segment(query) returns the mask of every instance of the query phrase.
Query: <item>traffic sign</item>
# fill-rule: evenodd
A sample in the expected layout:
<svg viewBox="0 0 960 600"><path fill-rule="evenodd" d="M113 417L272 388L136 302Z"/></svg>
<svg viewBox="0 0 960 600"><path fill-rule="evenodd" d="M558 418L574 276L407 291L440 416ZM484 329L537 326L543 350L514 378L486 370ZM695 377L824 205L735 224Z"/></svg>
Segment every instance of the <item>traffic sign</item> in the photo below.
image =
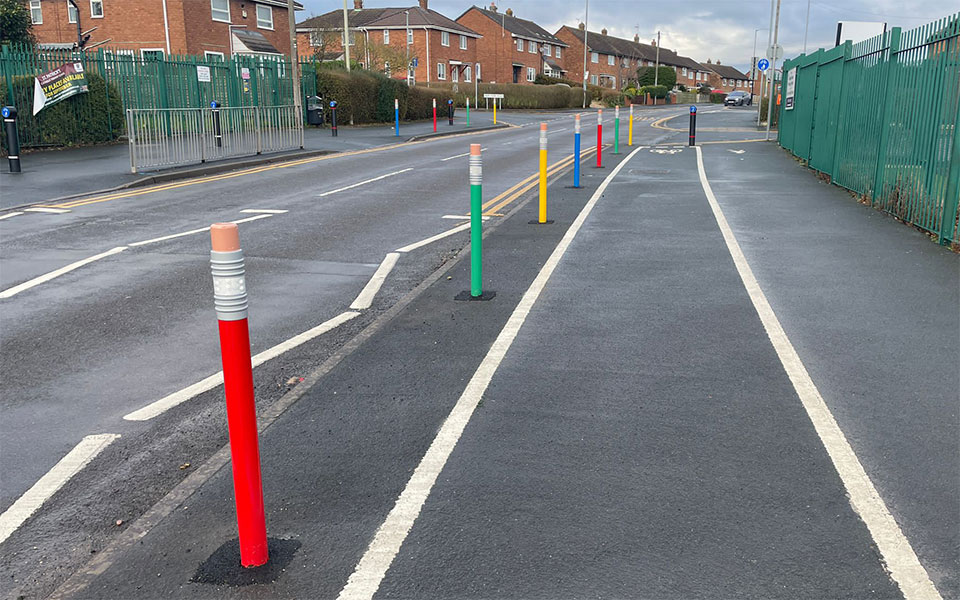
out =
<svg viewBox="0 0 960 600"><path fill-rule="evenodd" d="M757 64L757 68L761 71L765 71L769 68L770 64L768 60L766 59L760 59Z"/></svg>
<svg viewBox="0 0 960 600"><path fill-rule="evenodd" d="M783 47L778 44L772 45L767 49L766 57L771 60L779 60L783 58Z"/></svg>
<svg viewBox="0 0 960 600"><path fill-rule="evenodd" d="M418 58L416 57L415 56L412 60L412 65L413 67L417 67L418 65Z"/></svg>

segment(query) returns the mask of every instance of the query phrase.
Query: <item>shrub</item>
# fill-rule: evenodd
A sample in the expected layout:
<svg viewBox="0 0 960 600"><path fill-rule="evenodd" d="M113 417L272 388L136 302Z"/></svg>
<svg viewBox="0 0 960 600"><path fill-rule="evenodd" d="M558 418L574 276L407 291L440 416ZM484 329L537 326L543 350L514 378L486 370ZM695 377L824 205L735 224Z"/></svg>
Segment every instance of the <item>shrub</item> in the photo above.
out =
<svg viewBox="0 0 960 600"><path fill-rule="evenodd" d="M344 70L330 69L322 69L317 71L316 79L317 93L324 98L329 112L329 100L337 101L338 119L339 123L369 123L375 120L379 94L378 90L380 82L374 74L362 71L348 73Z"/></svg>
<svg viewBox="0 0 960 600"><path fill-rule="evenodd" d="M765 123L767 119L768 103L769 98L765 97L761 100L760 111L760 116L761 122ZM774 127L778 126L780 112L779 107L775 105L773 112L772 122L771 126Z"/></svg>
<svg viewBox="0 0 960 600"><path fill-rule="evenodd" d="M668 93L668 88L663 85L649 85L640 87L638 91L638 94L645 97L648 93L651 97L661 99L666 97Z"/></svg>
<svg viewBox="0 0 960 600"><path fill-rule="evenodd" d="M722 104L726 98L727 94L722 92L710 92L710 102L717 104Z"/></svg>
<svg viewBox="0 0 960 600"><path fill-rule="evenodd" d="M66 146L103 143L116 140L124 131L125 122L122 102L119 92L113 84L108 87L103 77L97 73L88 70L85 74L88 85L88 92L76 95L45 108L34 117L32 110L34 76L15 77L11 82L15 98L22 100L18 103L18 129L21 133L21 144L25 146ZM7 89L7 83L0 78L0 89Z"/></svg>
<svg viewBox="0 0 960 600"><path fill-rule="evenodd" d="M613 90L607 90L602 94L601 102L607 107L612 108L616 106L622 106L626 104L626 97L623 93Z"/></svg>
<svg viewBox="0 0 960 600"><path fill-rule="evenodd" d="M658 69L649 66L638 68L637 73L638 86L652 86L655 82L670 89L676 84L676 73L672 67L662 66Z"/></svg>
<svg viewBox="0 0 960 600"><path fill-rule="evenodd" d="M422 86L416 86L409 89L408 104L405 118L409 120L414 120L427 119L432 117L432 100L436 98L438 111L438 116L443 114L443 107L451 96L451 91L439 89L426 88ZM455 105L457 105L457 100L455 97Z"/></svg>
<svg viewBox="0 0 960 600"><path fill-rule="evenodd" d="M571 80L538 74L534 80L534 84L541 85L552 85L560 83L568 85L571 87L580 87L578 84Z"/></svg>

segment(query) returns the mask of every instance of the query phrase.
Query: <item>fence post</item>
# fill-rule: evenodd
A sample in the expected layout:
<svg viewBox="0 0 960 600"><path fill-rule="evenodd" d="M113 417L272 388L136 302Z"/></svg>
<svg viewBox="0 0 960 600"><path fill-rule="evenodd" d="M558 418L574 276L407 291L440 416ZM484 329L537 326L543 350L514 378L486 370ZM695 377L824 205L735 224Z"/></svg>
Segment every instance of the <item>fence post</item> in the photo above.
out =
<svg viewBox="0 0 960 600"><path fill-rule="evenodd" d="M135 146L135 134L133 113L132 109L126 109L127 125L127 131L130 159L131 173L136 173Z"/></svg>
<svg viewBox="0 0 960 600"><path fill-rule="evenodd" d="M960 130L960 102L958 102L954 121L953 140L950 164L948 171L949 175L942 210L938 239L940 245L949 245L951 241L960 242L960 234L954 236L954 229L956 225L958 206L960 199Z"/></svg>
<svg viewBox="0 0 960 600"><path fill-rule="evenodd" d="M846 40L844 44L843 56L841 60L840 86L838 104L837 132L838 134L834 151L834 156L830 174L831 180L836 179L838 172L838 166L840 162L840 144L843 143L842 136L844 129L847 113L844 109L844 90L846 86L846 73L847 63L851 60L852 54L852 41Z"/></svg>
<svg viewBox="0 0 960 600"><path fill-rule="evenodd" d="M205 163L206 159L206 148L205 141L206 133L204 113L205 109L201 108L197 109L199 117L200 125L200 135L201 157L201 163Z"/></svg>
<svg viewBox="0 0 960 600"><path fill-rule="evenodd" d="M881 116L880 127L881 134L877 150L877 160L871 204L876 205L882 193L887 151L890 115L894 102L890 101L890 91L888 87L891 70L896 68L897 62L896 56L900 48L901 27L892 27L890 35L887 62L882 78L882 83L879 89L883 91L883 99L880 112Z"/></svg>
<svg viewBox="0 0 960 600"><path fill-rule="evenodd" d="M263 149L262 134L262 127L260 105L254 106L255 122L256 132L257 154L258 155L262 154Z"/></svg>

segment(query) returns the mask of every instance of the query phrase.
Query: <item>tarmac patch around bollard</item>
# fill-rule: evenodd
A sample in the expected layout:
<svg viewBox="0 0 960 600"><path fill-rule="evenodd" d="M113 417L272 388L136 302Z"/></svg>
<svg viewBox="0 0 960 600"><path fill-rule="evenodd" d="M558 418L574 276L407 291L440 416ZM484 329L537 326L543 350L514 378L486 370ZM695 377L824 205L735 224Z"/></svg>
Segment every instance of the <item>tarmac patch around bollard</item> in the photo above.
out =
<svg viewBox="0 0 960 600"><path fill-rule="evenodd" d="M196 583L232 586L236 587L250 585L271 583L277 580L291 563L296 552L301 546L301 541L290 539L268 538L268 543L270 560L264 566L249 568L242 567L240 560L239 540L235 538L223 544L205 561L199 565L190 582Z"/></svg>
<svg viewBox="0 0 960 600"><path fill-rule="evenodd" d="M539 220L535 219L528 221L528 224L533 225L542 225L553 224L555 220L545 220L547 221L541 223Z"/></svg>
<svg viewBox="0 0 960 600"><path fill-rule="evenodd" d="M479 296L473 296L470 290L465 290L456 295L454 299L456 301L488 301L493 299L496 295L496 291L485 291Z"/></svg>

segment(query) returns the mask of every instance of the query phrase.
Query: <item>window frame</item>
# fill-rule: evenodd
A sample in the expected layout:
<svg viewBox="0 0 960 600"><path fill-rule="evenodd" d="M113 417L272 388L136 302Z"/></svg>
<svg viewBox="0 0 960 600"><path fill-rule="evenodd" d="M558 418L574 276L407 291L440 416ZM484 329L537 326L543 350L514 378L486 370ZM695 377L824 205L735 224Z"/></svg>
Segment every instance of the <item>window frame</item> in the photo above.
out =
<svg viewBox="0 0 960 600"><path fill-rule="evenodd" d="M150 53L159 52L162 58L166 59L166 54L164 48L141 48L139 51L141 60L146 58L145 52Z"/></svg>
<svg viewBox="0 0 960 600"><path fill-rule="evenodd" d="M225 53L221 52L205 50L204 53L204 60L208 60L211 58L217 58L221 61L225 61Z"/></svg>
<svg viewBox="0 0 960 600"><path fill-rule="evenodd" d="M90 14L92 19L100 19L104 18L104 13L103 0L90 0ZM100 14L98 15L94 13L94 6L96 5L100 7Z"/></svg>
<svg viewBox="0 0 960 600"><path fill-rule="evenodd" d="M442 62L437 62L437 76L438 80L443 81L447 79L447 67L446 63Z"/></svg>
<svg viewBox="0 0 960 600"><path fill-rule="evenodd" d="M382 33L383 33L383 44L385 45L389 45L390 41L390 30L388 29L384 29Z"/></svg>
<svg viewBox="0 0 960 600"><path fill-rule="evenodd" d="M74 9L74 8L70 3L65 1L67 5L67 9L68 23L73 24L77 24L79 16L78 13L78 9Z"/></svg>
<svg viewBox="0 0 960 600"><path fill-rule="evenodd" d="M210 0L211 13L211 17L213 21L219 22L232 23L232 18L230 10L230 0L221 0L226 6L225 13L226 11L226 19L216 17L217 13L223 13L225 9L214 7L214 3L219 0Z"/></svg>
<svg viewBox="0 0 960 600"><path fill-rule="evenodd" d="M273 31L274 29L274 24L272 8L270 5L256 4L255 14L256 18L256 28L261 29ZM260 8L265 8L269 11L270 19L270 27L261 26Z"/></svg>
<svg viewBox="0 0 960 600"><path fill-rule="evenodd" d="M524 52L524 40L521 38L517 38L516 41L516 48L518 52Z"/></svg>
<svg viewBox="0 0 960 600"><path fill-rule="evenodd" d="M608 55L608 60L607 62L608 66L615 66L615 56L613 55Z"/></svg>
<svg viewBox="0 0 960 600"><path fill-rule="evenodd" d="M596 86L598 85L598 76L595 74L591 74L590 77L590 84Z"/></svg>
<svg viewBox="0 0 960 600"><path fill-rule="evenodd" d="M538 44L535 42L529 41L527 42L528 48L528 52L531 54L538 54Z"/></svg>
<svg viewBox="0 0 960 600"><path fill-rule="evenodd" d="M536 78L536 71L537 70L532 67L527 67L526 81L530 82L534 82Z"/></svg>
<svg viewBox="0 0 960 600"><path fill-rule="evenodd" d="M546 56L552 56L552 49L550 44L543 44L543 54Z"/></svg>
<svg viewBox="0 0 960 600"><path fill-rule="evenodd" d="M456 66L451 65L450 72L451 82L455 83L459 83L459 71L460 69Z"/></svg>
<svg viewBox="0 0 960 600"><path fill-rule="evenodd" d="M555 49L555 58L559 60L560 58L561 60L561 47L559 46L558 45Z"/></svg>
<svg viewBox="0 0 960 600"><path fill-rule="evenodd" d="M591 63L595 64L599 64L599 53L595 52L591 52Z"/></svg>
<svg viewBox="0 0 960 600"><path fill-rule="evenodd" d="M42 25L43 23L42 4L41 0L30 0L29 7L31 18L31 25ZM35 20L34 15L34 10L38 11L39 20Z"/></svg>
<svg viewBox="0 0 960 600"><path fill-rule="evenodd" d="M472 80L472 68L470 65L466 65L464 71L464 82L468 83L473 81Z"/></svg>
<svg viewBox="0 0 960 600"><path fill-rule="evenodd" d="M450 46L450 36L449 32L445 31L441 31L441 46L448 47Z"/></svg>
<svg viewBox="0 0 960 600"><path fill-rule="evenodd" d="M467 50L468 48L468 43L467 36L461 34L460 36L459 34L459 49L462 50Z"/></svg>

